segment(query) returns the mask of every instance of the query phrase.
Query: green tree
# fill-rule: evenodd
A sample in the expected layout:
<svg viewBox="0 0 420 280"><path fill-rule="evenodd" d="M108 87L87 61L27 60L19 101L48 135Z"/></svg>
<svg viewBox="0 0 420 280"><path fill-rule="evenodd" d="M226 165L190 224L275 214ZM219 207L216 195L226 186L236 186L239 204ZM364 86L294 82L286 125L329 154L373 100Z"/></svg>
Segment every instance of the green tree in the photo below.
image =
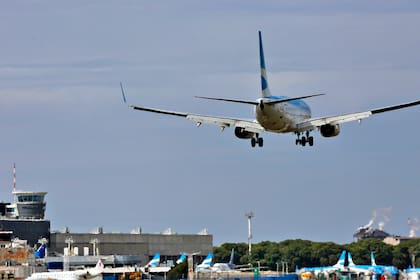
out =
<svg viewBox="0 0 420 280"><path fill-rule="evenodd" d="M279 242L264 241L253 245L252 250L252 257L250 262L248 255L248 247L246 243L226 243L220 246L214 248L215 258L216 262L229 262L231 249L235 247L235 256L234 260L235 264L246 264L252 262L255 267L258 260L262 266L266 266L272 270L276 270L278 263L281 268L281 262L287 262L291 272L296 266L301 267L310 267L334 265L337 261L342 250L347 250L353 255L353 261L357 264L371 264L370 253L374 251L377 264L388 265L393 265L401 269L407 268L412 263L411 256L420 254L420 240L412 240L404 242L397 246L388 245L379 240L373 239L366 239L348 244L341 245L331 242L314 242L307 240L295 239L297 240L286 240ZM415 258L414 266L420 266L420 258Z"/></svg>
<svg viewBox="0 0 420 280"><path fill-rule="evenodd" d="M186 279L187 278L188 270L188 264L187 260L184 260L183 262L177 265L167 273L167 279L172 280L182 279Z"/></svg>

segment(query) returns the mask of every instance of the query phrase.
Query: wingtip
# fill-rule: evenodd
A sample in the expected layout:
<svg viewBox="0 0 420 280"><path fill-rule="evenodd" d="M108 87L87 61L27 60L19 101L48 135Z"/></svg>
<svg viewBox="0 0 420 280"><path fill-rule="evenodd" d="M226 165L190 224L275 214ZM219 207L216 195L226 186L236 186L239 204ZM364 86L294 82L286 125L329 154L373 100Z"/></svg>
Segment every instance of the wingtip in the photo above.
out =
<svg viewBox="0 0 420 280"><path fill-rule="evenodd" d="M124 104L126 104L127 103L125 94L122 82L120 82L120 87L123 99Z"/></svg>

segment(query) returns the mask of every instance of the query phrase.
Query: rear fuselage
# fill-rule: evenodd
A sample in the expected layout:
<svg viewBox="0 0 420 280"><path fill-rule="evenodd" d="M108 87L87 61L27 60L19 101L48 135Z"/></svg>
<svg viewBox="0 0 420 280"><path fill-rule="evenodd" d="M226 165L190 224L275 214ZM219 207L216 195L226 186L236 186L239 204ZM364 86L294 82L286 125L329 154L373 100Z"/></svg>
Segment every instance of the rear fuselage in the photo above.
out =
<svg viewBox="0 0 420 280"><path fill-rule="evenodd" d="M302 100L294 100L288 102L272 104L264 104L264 106L255 106L255 116L258 123L268 131L272 132L281 133L296 132L296 123L298 123L311 118L311 111L309 106ZM281 96L277 97L275 96L272 96L259 99L258 102L267 102L277 100L285 99L288 97Z"/></svg>

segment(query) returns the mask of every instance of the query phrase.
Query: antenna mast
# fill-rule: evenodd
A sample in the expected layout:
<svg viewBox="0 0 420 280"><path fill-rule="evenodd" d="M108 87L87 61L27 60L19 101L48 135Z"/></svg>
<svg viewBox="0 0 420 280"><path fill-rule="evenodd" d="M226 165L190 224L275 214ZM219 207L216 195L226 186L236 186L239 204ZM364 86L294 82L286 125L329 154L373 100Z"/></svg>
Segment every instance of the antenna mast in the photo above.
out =
<svg viewBox="0 0 420 280"><path fill-rule="evenodd" d="M17 191L16 190L16 163L14 163L13 166L13 192Z"/></svg>

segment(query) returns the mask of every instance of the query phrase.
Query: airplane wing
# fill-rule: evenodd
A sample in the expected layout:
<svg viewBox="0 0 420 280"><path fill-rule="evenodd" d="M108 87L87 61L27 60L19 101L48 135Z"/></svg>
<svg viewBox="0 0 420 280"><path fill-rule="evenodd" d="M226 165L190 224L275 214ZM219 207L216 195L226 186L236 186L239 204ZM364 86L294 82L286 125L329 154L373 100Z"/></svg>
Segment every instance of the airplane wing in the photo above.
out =
<svg viewBox="0 0 420 280"><path fill-rule="evenodd" d="M413 106L420 105L420 100L411 102L375 109L368 111L334 116L315 118L310 119L297 124L297 129L300 131L312 130L313 129L327 124L334 125L351 121L359 120L370 117L372 115L386 112L400 109Z"/></svg>
<svg viewBox="0 0 420 280"><path fill-rule="evenodd" d="M234 118L224 117L211 116L195 114L189 114L191 113L172 111L152 108L146 107L136 106L130 105L129 107L135 110L139 110L144 111L156 113L176 116L180 117L184 117L197 123L198 126L202 124L206 124L217 125L223 129L227 127L239 127L243 128L247 131L256 133L260 133L265 130L260 124L255 121Z"/></svg>
<svg viewBox="0 0 420 280"><path fill-rule="evenodd" d="M156 113L177 116L186 118L193 121L197 123L197 127L204 123L205 124L217 125L223 129L227 127L239 127L244 129L249 132L258 133L265 131L265 129L258 123L256 121L250 120L241 119L225 117L210 116L204 115L194 114L183 112L173 111L153 108L147 107L130 105L129 107L135 110L139 110L144 111ZM122 83L120 81L120 85L123 98L123 102L126 103L126 99L125 94Z"/></svg>

